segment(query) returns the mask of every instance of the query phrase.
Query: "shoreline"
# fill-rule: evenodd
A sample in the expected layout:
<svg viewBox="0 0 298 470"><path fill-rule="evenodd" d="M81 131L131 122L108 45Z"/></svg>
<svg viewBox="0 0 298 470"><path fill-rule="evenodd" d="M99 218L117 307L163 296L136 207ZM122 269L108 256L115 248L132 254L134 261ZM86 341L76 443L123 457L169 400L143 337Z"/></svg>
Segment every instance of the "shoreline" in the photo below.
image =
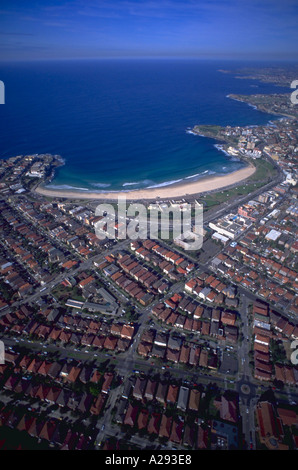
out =
<svg viewBox="0 0 298 470"><path fill-rule="evenodd" d="M41 186L37 186L33 191L40 195L56 198L78 199L97 200L116 200L120 197L125 196L127 200L145 200L168 199L172 199L186 196L195 195L221 189L239 183L253 175L256 171L256 167L250 163L245 167L228 174L219 176L208 176L195 182L185 183L179 183L157 188L149 188L126 191L105 192L99 193L89 191L83 192L71 190L61 190L45 188Z"/></svg>

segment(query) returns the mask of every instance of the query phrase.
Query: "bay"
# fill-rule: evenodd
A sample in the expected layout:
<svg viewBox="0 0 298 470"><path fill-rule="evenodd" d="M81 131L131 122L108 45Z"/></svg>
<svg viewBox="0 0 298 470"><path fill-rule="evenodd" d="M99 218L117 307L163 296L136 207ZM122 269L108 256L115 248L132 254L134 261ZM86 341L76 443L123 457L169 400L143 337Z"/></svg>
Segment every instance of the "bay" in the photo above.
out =
<svg viewBox="0 0 298 470"><path fill-rule="evenodd" d="M17 155L40 153L60 154L66 164L59 168L50 186L55 188L76 189L88 189L93 191L126 190L166 185L170 182L184 180L194 180L208 174L224 174L241 168L243 163L229 158L215 146L213 140L189 134L187 130L197 124L238 125L252 125L265 124L278 117L260 112L245 104L226 98L229 93L244 94L290 92L287 89L249 79L243 80L236 79L234 74L222 74L219 69L235 70L248 63L190 60L95 60L0 63L0 78L5 84L6 103L0 107L0 157L5 158Z"/></svg>

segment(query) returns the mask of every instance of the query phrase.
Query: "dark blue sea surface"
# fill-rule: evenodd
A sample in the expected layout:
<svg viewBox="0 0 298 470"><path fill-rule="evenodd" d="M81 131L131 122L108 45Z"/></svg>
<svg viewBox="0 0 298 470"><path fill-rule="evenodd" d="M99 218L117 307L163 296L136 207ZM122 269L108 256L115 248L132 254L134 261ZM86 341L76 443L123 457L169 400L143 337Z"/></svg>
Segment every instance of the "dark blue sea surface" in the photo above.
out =
<svg viewBox="0 0 298 470"><path fill-rule="evenodd" d="M234 75L218 72L223 68L234 70L246 64L192 60L82 60L78 61L57 61L6 63L0 64L0 78L5 84L6 103L0 107L0 158L26 154L45 153L60 154L66 164L59 168L50 186L54 188L77 188L101 191L116 190L128 190L166 184L186 178L190 181L208 174L225 174L241 168L243 163L229 158L214 146L213 140L189 134L186 130L197 124L240 125L250 125L265 124L278 117L260 112L245 104L227 98L228 94L287 93L291 90L249 79L239 80Z"/></svg>

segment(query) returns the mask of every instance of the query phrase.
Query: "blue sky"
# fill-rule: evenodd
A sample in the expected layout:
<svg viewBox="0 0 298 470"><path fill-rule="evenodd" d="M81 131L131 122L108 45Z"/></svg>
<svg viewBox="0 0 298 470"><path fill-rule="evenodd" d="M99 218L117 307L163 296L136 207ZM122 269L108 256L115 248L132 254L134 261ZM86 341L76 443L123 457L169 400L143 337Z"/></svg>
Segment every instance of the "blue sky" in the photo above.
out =
<svg viewBox="0 0 298 470"><path fill-rule="evenodd" d="M281 59L296 60L298 56L298 5L297 0L128 0L24 0L1 0L0 13L0 60L15 60L81 58L146 57L184 57L238 59Z"/></svg>

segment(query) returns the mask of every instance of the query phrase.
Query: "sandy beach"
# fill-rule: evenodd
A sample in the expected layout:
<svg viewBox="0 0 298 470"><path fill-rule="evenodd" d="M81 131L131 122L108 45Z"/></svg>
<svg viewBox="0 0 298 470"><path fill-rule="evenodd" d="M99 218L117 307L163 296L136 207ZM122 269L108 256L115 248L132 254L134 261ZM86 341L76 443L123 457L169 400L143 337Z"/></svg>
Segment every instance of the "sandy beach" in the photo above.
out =
<svg viewBox="0 0 298 470"><path fill-rule="evenodd" d="M34 190L39 194L50 197L76 199L111 200L117 200L119 196L125 195L127 200L155 200L159 198L163 200L167 199L171 199L188 195L195 195L214 190L217 190L240 182L251 176L256 170L254 166L251 163L249 166L226 175L205 178L195 182L177 184L169 185L165 187L143 189L131 191L107 192L98 193L89 191L84 192L67 190L61 190L38 187Z"/></svg>

